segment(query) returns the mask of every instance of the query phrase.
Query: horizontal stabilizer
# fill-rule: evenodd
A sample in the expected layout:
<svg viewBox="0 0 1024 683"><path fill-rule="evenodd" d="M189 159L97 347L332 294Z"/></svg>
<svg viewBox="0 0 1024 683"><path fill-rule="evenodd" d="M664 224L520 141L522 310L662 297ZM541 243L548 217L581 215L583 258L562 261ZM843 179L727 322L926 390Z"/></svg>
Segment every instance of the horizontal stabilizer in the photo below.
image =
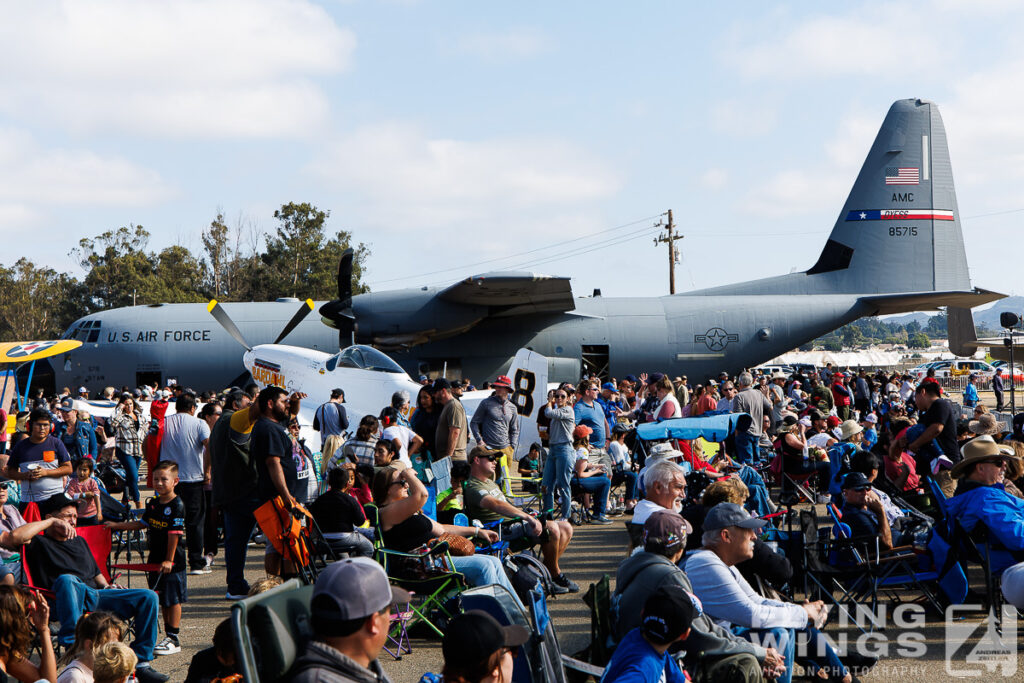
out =
<svg viewBox="0 0 1024 683"><path fill-rule="evenodd" d="M438 298L451 303L482 306L515 308L516 314L571 311L575 308L569 278L518 272L497 272L469 277L441 291Z"/></svg>
<svg viewBox="0 0 1024 683"><path fill-rule="evenodd" d="M936 310L942 307L974 308L1003 298L1007 295L980 289L966 291L934 291L873 295L860 298L860 302L868 306L870 310L866 315L885 315L927 310Z"/></svg>

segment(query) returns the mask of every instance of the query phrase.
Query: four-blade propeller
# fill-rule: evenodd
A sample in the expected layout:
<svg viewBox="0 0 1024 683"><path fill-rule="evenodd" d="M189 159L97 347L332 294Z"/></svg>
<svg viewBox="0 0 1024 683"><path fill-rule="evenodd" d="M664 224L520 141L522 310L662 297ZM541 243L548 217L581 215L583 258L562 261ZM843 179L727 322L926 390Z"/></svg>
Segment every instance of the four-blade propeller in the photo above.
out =
<svg viewBox="0 0 1024 683"><path fill-rule="evenodd" d="M355 317L352 307L352 269L354 254L353 249L349 248L343 253L339 263L338 276L338 298L322 305L319 312L325 324L339 330L339 347L346 347L355 343L355 334L356 328Z"/></svg>
<svg viewBox="0 0 1024 683"><path fill-rule="evenodd" d="M252 348L230 317L217 301L213 299L207 304L207 310L232 337L247 350L251 352ZM314 303L310 298L302 303L300 308L289 321L273 343L278 345L314 308Z"/></svg>

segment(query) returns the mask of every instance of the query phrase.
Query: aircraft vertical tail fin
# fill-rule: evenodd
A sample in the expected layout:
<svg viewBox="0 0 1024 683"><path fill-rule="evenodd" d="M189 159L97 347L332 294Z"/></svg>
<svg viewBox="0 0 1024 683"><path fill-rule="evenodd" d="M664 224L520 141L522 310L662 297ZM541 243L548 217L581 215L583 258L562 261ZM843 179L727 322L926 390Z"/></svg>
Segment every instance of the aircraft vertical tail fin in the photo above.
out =
<svg viewBox="0 0 1024 683"><path fill-rule="evenodd" d="M978 342L973 315L970 309L950 306L947 311L948 345L951 352L959 356L971 356L978 350Z"/></svg>
<svg viewBox="0 0 1024 683"><path fill-rule="evenodd" d="M895 102L889 110L818 261L806 274L821 277L817 290L841 293L879 293L945 291L970 291L971 287L945 132L937 106L929 101L909 99Z"/></svg>
<svg viewBox="0 0 1024 683"><path fill-rule="evenodd" d="M544 409L547 402L548 360L545 356L522 347L515 356L508 373L513 385L513 393L510 400L515 404L520 417L519 424L519 438L514 458L518 460L529 451L530 445L535 442L540 442L537 420L540 411Z"/></svg>

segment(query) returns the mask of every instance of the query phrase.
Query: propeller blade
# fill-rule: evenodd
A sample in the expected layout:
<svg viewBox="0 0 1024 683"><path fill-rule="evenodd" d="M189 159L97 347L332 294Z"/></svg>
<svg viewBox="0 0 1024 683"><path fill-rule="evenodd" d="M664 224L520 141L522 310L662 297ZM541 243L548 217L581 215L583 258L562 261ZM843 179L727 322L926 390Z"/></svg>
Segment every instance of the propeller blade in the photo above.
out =
<svg viewBox="0 0 1024 683"><path fill-rule="evenodd" d="M247 350L251 351L252 347L247 342L237 327L220 305L216 299L212 299L207 306L207 310L230 335Z"/></svg>
<svg viewBox="0 0 1024 683"><path fill-rule="evenodd" d="M314 304L311 299L307 299L296 313L290 320L282 331L278 336L273 343L278 345L314 308Z"/></svg>
<svg viewBox="0 0 1024 683"><path fill-rule="evenodd" d="M352 296L352 267L354 256L354 249L348 248L343 253L339 262L338 277L338 300L343 301L350 300Z"/></svg>

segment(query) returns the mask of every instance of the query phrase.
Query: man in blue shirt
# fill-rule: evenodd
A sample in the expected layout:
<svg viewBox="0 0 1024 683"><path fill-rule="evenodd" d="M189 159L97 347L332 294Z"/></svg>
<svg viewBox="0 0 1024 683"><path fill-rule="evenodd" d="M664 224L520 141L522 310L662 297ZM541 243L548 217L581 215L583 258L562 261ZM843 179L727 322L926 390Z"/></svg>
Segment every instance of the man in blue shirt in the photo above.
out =
<svg viewBox="0 0 1024 683"><path fill-rule="evenodd" d="M589 438L590 446L590 458L592 462L606 465L610 472L612 464L605 449L608 435L610 431L603 407L598 399L600 387L596 381L590 380L583 380L579 386L576 393L581 397L574 406L575 421L577 425L585 425L591 428L592 432Z"/></svg>
<svg viewBox="0 0 1024 683"><path fill-rule="evenodd" d="M601 678L601 683L647 683L653 681L668 683L686 683L687 677L680 665L668 651L672 646L688 637L695 610L693 599L682 587L675 585L666 585L654 592L645 602L640 625L629 632L618 645Z"/></svg>
<svg viewBox="0 0 1024 683"><path fill-rule="evenodd" d="M881 499L872 489L872 484L862 472L851 472L842 480L842 492L845 503L842 509L842 522L849 526L852 538L860 538L878 536L880 550L891 550L894 546L894 538Z"/></svg>

